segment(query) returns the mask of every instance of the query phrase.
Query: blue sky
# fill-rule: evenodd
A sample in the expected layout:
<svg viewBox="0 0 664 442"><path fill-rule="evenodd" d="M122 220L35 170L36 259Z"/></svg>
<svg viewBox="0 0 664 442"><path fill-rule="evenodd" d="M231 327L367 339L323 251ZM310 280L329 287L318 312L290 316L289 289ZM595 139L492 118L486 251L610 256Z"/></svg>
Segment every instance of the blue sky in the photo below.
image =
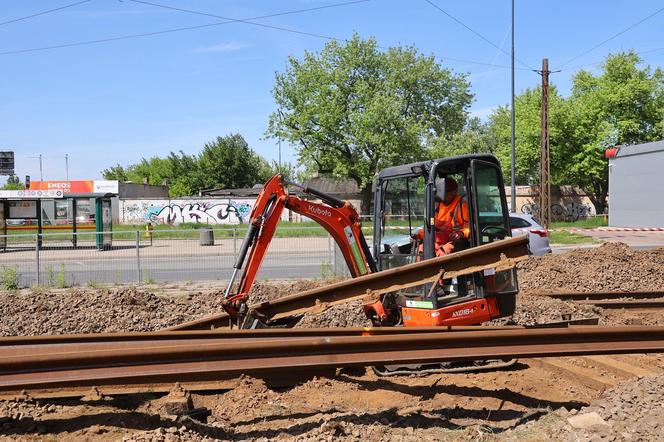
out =
<svg viewBox="0 0 664 442"><path fill-rule="evenodd" d="M0 25L0 149L15 150L17 175L39 177L38 161L28 156L44 155L43 179L64 179L64 153L70 156L70 179L101 178L101 170L117 163L127 165L149 156L166 155L170 150L197 153L205 142L236 131L245 137L253 149L268 159L277 159L276 142L262 139L269 114L275 109L271 94L275 71L283 71L289 54L300 58L305 50L319 51L327 40L237 22L218 26L96 44L12 54L12 51L216 23L223 20L122 0L93 0L31 19ZM454 71L468 73L475 99L471 114L486 118L493 108L510 102L509 57L424 1L373 0L356 4L257 20L255 22L344 39L357 32L364 37L375 36L380 46L415 45L423 54L432 54ZM516 56L530 67L539 68L543 57L549 57L551 70L663 7L661 1L571 1L548 2L516 0ZM609 42L563 66L567 69L550 77L564 95L568 93L572 76L580 64L593 71L608 52L631 49L641 52L664 48L664 10ZM473 2L431 0L509 53L510 0L480 0ZM239 19L336 4L344 0L222 1L149 0L155 3ZM0 23L72 3L77 0L1 0ZM518 91L539 84L540 77L517 62L516 83ZM664 64L664 49L643 54L644 61L654 67ZM282 156L285 161L296 161L295 150L284 143ZM457 60L468 60L486 64L472 64Z"/></svg>

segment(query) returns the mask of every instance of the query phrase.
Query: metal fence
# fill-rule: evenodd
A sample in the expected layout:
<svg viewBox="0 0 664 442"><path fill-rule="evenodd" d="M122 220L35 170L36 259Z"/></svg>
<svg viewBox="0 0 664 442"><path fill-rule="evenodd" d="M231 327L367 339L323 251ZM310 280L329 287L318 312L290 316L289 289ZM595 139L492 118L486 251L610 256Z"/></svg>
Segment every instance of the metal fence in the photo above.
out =
<svg viewBox="0 0 664 442"><path fill-rule="evenodd" d="M84 285L127 283L145 283L179 281L227 280L230 276L246 230L242 226L234 228L223 228L191 230L117 231L104 233L86 232L71 233L15 234L0 236L0 244L4 243L0 253L0 285L7 287L28 287L37 285L61 287ZM335 274L335 267L344 260L335 259L336 249L333 239L322 229L315 227L280 228L270 244L257 279L313 278ZM102 246L101 239L110 240L110 245ZM206 245L210 238L210 231L213 238L212 244Z"/></svg>

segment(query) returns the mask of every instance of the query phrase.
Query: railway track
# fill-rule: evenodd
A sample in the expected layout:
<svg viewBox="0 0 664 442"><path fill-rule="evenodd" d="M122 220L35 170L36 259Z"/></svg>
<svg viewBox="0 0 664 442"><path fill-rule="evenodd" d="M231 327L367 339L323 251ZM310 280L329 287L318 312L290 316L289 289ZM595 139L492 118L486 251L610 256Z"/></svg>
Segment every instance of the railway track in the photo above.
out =
<svg viewBox="0 0 664 442"><path fill-rule="evenodd" d="M637 291L633 292L623 291L600 291L596 292L576 292L546 293L541 295L582 305L592 305L606 309L664 309L664 291Z"/></svg>
<svg viewBox="0 0 664 442"><path fill-rule="evenodd" d="M166 384L176 382L215 382L232 380L242 374L258 377L266 377L288 373L293 375L342 367L427 363L464 360L664 352L664 327L616 327L580 326L562 329L550 328L535 329L505 328L430 330L419 332L395 332L373 335L365 329L355 329L347 336L333 330L328 336L322 330L310 331L290 330L286 336L271 336L267 333L254 333L247 337L225 338L214 338L213 333L197 337L164 337L160 340L149 339L145 334L127 339L109 336L96 337L90 341L81 340L44 343L43 336L34 340L7 338L0 341L0 391L8 392L26 389L33 391L51 391L75 387L145 385Z"/></svg>

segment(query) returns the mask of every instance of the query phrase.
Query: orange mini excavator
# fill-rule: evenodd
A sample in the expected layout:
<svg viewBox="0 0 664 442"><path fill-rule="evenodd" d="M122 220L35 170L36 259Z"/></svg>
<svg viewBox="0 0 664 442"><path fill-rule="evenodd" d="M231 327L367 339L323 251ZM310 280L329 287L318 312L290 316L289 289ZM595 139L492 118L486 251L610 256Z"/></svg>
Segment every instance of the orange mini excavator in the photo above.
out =
<svg viewBox="0 0 664 442"><path fill-rule="evenodd" d="M302 185L287 182L279 174L268 180L257 199L250 215L249 227L237 258L231 279L225 291L224 309L242 329L293 325L263 318L248 311L249 293L285 208L314 220L327 230L336 242L352 277L396 267L435 256L435 213L444 196L445 185L441 180L455 179L461 201L469 207L464 229L470 229L470 234L456 249L472 248L511 236L505 191L500 165L494 155L474 154L387 168L380 172L374 187L374 212L372 245L368 244L362 232L358 213L350 203ZM502 271L482 270L441 281L432 288L431 284L382 295L378 301L364 305L364 312L376 326L424 326L477 325L492 319L514 314L518 290L516 272L514 268ZM299 188L302 194L321 202L314 202L287 192L286 186ZM240 272L242 277L236 287L235 281ZM417 235L418 229L424 229L424 234Z"/></svg>

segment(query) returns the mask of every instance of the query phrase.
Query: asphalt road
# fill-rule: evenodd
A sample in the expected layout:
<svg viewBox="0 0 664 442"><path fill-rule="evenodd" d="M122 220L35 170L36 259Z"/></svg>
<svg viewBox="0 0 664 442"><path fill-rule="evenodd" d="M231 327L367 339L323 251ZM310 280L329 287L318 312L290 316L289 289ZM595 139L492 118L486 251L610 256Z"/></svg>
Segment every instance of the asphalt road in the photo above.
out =
<svg viewBox="0 0 664 442"><path fill-rule="evenodd" d="M40 284L60 285L64 276L67 285L96 283L111 284L120 283L189 281L212 280L226 280L231 276L234 259L233 253L223 253L212 255L188 255L168 254L167 249L147 248L142 250L140 279L137 269L137 259L133 250L118 251L116 256L105 252L88 251L88 255L73 256L68 254L57 256L43 253L40 263ZM331 270L329 265L330 257L326 240L314 247L310 247L306 253L294 253L291 249L295 246L290 238L288 243L266 256L258 276L262 280L277 279L316 278ZM29 287L37 284L36 271L37 265L34 252L29 251L23 252L2 254L0 258L0 276L8 267L15 267L18 271L20 287ZM632 249L641 250L664 246L664 233L623 233L593 232L592 236L604 241L619 241L627 243ZM553 253L564 253L577 248L592 248L601 245L573 245L553 247ZM178 243L174 243L172 253L187 250ZM158 252L167 254L156 256L150 256Z"/></svg>
<svg viewBox="0 0 664 442"><path fill-rule="evenodd" d="M137 283L139 279L136 258L100 260L41 260L40 284L58 285L64 275L67 285L98 283L110 284L123 283ZM226 280L232 275L233 256L203 256L201 257L162 257L142 258L140 262L141 271L140 282L159 282L217 280ZM258 280L296 278L316 278L321 276L323 270L328 267L329 253L309 254L302 255L269 256L265 258L258 275ZM15 263L19 274L21 285L28 287L36 284L36 261Z"/></svg>

